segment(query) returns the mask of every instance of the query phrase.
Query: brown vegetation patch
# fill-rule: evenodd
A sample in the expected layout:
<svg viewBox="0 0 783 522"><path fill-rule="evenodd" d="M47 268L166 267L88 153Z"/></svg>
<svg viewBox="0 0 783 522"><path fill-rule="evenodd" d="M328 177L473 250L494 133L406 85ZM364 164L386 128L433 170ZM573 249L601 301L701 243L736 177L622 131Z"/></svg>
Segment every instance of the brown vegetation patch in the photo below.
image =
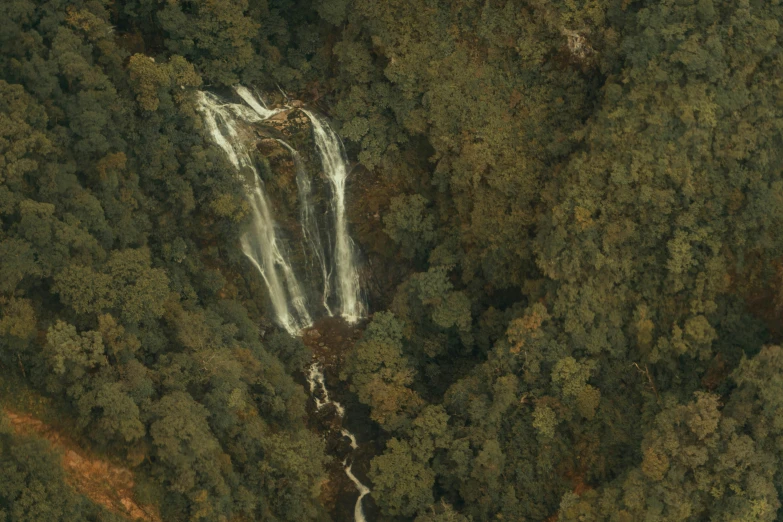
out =
<svg viewBox="0 0 783 522"><path fill-rule="evenodd" d="M303 333L303 342L313 353L316 359L328 370L340 371L345 355L362 334L362 328L356 325L349 325L343 319L335 317L327 317L319 320L310 328Z"/></svg>
<svg viewBox="0 0 783 522"><path fill-rule="evenodd" d="M150 522L158 522L162 520L153 506L137 504L133 498L134 477L132 471L99 458L80 448L77 444L48 425L28 414L21 414L3 410L15 431L20 434L35 435L46 439L56 448L62 451L62 462L69 484L82 494L113 512L132 520L142 520Z"/></svg>

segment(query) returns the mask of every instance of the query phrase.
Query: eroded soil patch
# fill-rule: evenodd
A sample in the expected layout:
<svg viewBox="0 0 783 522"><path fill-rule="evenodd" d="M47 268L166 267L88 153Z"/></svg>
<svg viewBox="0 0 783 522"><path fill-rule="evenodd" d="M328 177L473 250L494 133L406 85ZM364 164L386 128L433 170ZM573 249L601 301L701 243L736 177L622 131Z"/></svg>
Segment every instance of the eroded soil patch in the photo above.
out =
<svg viewBox="0 0 783 522"><path fill-rule="evenodd" d="M76 443L45 423L28 414L16 413L5 409L4 413L9 419L15 431L20 434L38 436L46 439L63 454L62 463L69 484L80 493L115 513L133 520L140 519L149 522L162 522L155 507L137 504L133 498L134 476L130 469L116 465L93 455L79 447Z"/></svg>

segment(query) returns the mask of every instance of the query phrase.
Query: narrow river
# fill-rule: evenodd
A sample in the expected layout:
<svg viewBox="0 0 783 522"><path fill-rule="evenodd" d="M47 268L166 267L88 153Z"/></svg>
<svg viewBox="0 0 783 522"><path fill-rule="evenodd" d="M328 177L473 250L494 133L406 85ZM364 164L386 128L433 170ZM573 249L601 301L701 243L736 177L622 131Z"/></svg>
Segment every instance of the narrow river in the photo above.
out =
<svg viewBox="0 0 783 522"><path fill-rule="evenodd" d="M317 362L313 362L308 369L306 376L310 392L315 402L317 411L331 404L334 408L336 413L341 419L345 419L345 408L338 402L331 399L325 384L325 380L321 365ZM362 504L363 498L370 493L370 489L359 481L352 471L352 456L348 456L342 463L345 472L348 477L354 484L359 494L354 507L354 522L366 522ZM341 434L350 440L350 446L354 452L359 446L355 436L349 431L342 427Z"/></svg>

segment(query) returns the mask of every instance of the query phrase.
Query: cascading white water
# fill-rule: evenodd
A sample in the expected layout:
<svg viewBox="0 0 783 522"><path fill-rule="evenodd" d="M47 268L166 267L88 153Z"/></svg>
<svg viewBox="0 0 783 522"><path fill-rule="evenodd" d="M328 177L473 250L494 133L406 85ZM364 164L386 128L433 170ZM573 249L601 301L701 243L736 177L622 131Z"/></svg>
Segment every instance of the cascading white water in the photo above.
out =
<svg viewBox="0 0 783 522"><path fill-rule="evenodd" d="M328 302L331 295L331 271L327 265L327 259L321 241L318 223L315 218L312 200L312 184L309 176L303 164L300 154L286 142L280 139L276 140L291 153L296 171L296 181L299 195L301 228L303 236L313 253L319 265L323 282L322 303L330 318L333 314Z"/></svg>
<svg viewBox="0 0 783 522"><path fill-rule="evenodd" d="M350 445L352 449L358 449L358 444L356 439L354 435L350 432L344 429L341 429L341 434L345 437L349 438L350 442Z"/></svg>
<svg viewBox="0 0 783 522"><path fill-rule="evenodd" d="M319 364L315 361L308 369L306 376L310 390L315 402L317 411L330 404L334 405L337 414L342 418L345 416L345 408L337 402L330 399L325 383L324 376ZM346 474L353 483L359 492L359 496L355 504L354 511L354 522L366 522L362 505L362 500L367 494L371 493L370 489L359 481L352 471L352 464L348 464L348 458L342 462ZM349 431L345 429L341 429L341 434L350 440L350 446L355 451L359 447L355 436Z"/></svg>
<svg viewBox="0 0 783 522"><path fill-rule="evenodd" d="M322 162L324 173L332 186L332 209L335 220L335 236L334 259L336 270L338 296L340 300L342 317L349 323L354 323L364 316L365 309L360 290L359 277L353 243L348 233L345 204L345 187L348 174L345 152L341 141L326 120L307 110L303 110L312 123L317 149Z"/></svg>
<svg viewBox="0 0 783 522"><path fill-rule="evenodd" d="M355 477L351 470L352 465L348 464L344 469L346 474L356 487L360 494L356 502L354 510L354 518L355 522L366 522L363 510L362 503L363 497L370 493L370 490ZM347 459L343 461L343 465L346 466Z"/></svg>
<svg viewBox="0 0 783 522"><path fill-rule="evenodd" d="M362 299L355 247L348 233L345 193L348 174L345 153L341 141L325 119L310 111L302 110L311 122L317 150L330 188L329 213L334 222L334 235L320 228L313 202L313 186L299 152L283 140L276 140L291 153L294 161L299 200L299 216L304 248L305 265L299 260L295 269L273 219L271 205L259 174L247 149L254 139L250 125L264 121L290 108L270 109L248 88L238 85L234 90L244 103L227 103L211 93L199 93L199 107L211 137L238 170L248 169L252 174L247 193L253 218L251 228L241 238L242 250L261 274L268 289L276 320L289 334L298 335L302 329L313 324L306 296L313 297L320 292L308 284L308 292L304 292L295 274L304 266L311 267L314 262L319 266L322 285L320 291L321 303L327 315L331 316L337 313L349 323L354 323L365 315L365 305Z"/></svg>
<svg viewBox="0 0 783 522"><path fill-rule="evenodd" d="M328 391L325 385L324 376L318 363L314 363L308 368L307 380L309 384L310 391L315 401L318 410L331 403L334 406L339 416L343 418L345 411L343 407L340 403L330 400Z"/></svg>
<svg viewBox="0 0 783 522"><path fill-rule="evenodd" d="M266 107L263 101L255 97L248 88L240 85L234 88L235 92L260 116L263 121L283 111L280 109L271 110Z"/></svg>
<svg viewBox="0 0 783 522"><path fill-rule="evenodd" d="M209 93L200 93L198 106L203 115L210 136L225 153L238 172L247 169L253 174L247 196L252 216L251 228L241 237L242 250L262 275L268 290L277 321L290 335L297 335L304 328L312 324L301 287L278 239L275 225L262 181L245 145L246 140L239 134L243 124L261 121L276 113L265 109L260 101L256 100L249 91L238 88L237 93L243 98L249 98L252 109L238 104L223 103L220 99Z"/></svg>

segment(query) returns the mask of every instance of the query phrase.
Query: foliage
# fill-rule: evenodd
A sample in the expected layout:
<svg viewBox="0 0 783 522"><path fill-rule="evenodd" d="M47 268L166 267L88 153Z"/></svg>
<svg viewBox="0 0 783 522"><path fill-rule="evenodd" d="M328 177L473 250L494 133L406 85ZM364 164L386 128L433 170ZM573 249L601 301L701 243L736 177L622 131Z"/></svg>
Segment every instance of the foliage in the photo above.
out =
<svg viewBox="0 0 783 522"><path fill-rule="evenodd" d="M147 496L159 504L166 520L326 520L318 495L325 459L323 441L304 427L305 393L292 377L310 357L301 341L272 330L244 277L238 239L249 215L242 188L220 150L207 140L193 100L195 88L224 89L240 81L273 92L283 91L330 114L357 166L350 171L352 233L368 254L376 310L339 371L357 410L369 414L361 433L376 437L369 473L380 520L778 520L781 512L781 321L783 317L783 24L783 3L696 0L563 2L519 0L437 2L182 0L9 0L0 5L0 367L54 398L87 441L121 458L141 453L136 470ZM66 489L46 449L6 433L0 436L7 479L0 486L0 508L9 519L88 519L103 516ZM274 178L293 202L295 189Z"/></svg>
<svg viewBox="0 0 783 522"><path fill-rule="evenodd" d="M384 516L465 516L474 519L542 520L555 515L567 520L760 520L778 517L781 483L773 470L780 454L770 425L772 396L749 391L760 367L748 362L772 353L762 346L780 333L766 329L780 320L779 291L783 182L781 178L780 5L702 1L557 3L535 2L378 3L354 0L346 10L339 1L318 9L328 24L346 20L333 51L338 63L333 108L360 161L375 172L378 184L395 180L383 219L385 232L412 267L395 291L390 309L403 324L403 339L391 356L366 333L349 360L404 360L411 377L404 384L423 400L416 413L438 405L449 415L444 447L425 452L417 463L435 474L432 506L413 500L393 478L416 434L412 421L391 425L374 418L390 438L374 477L382 485L373 492ZM348 366L346 373L362 402L374 406L363 365ZM403 182L385 173L405 162ZM751 433L743 407L763 427Z"/></svg>
<svg viewBox="0 0 783 522"><path fill-rule="evenodd" d="M0 469L2 473L0 481L0 518L11 521L30 522L44 520L59 521L81 520L95 522L120 522L122 518L112 514L76 492L67 484L58 456L46 441L39 438L15 435L8 419L4 414L0 413Z"/></svg>
<svg viewBox="0 0 783 522"><path fill-rule="evenodd" d="M202 133L192 94L203 80L234 82L241 66L255 58L253 35L259 24L250 20L246 3L205 2L201 3L83 2L13 0L2 4L0 76L0 218L0 367L54 398L59 409L74 420L75 436L129 463L166 520L225 520L232 517L299 521L324 517L317 495L323 472L323 445L303 425L305 394L290 375L308 356L299 342L262 342L257 309L246 294L225 298L226 278L220 274L240 271L237 239L244 225L242 209L226 212L226 202L242 201L243 188L220 152ZM3 434L0 443L5 480L0 487L2 520L111 520L107 515L65 486L58 460L40 443ZM150 56L142 48L165 33L169 54ZM209 247L227 241L228 257Z"/></svg>

